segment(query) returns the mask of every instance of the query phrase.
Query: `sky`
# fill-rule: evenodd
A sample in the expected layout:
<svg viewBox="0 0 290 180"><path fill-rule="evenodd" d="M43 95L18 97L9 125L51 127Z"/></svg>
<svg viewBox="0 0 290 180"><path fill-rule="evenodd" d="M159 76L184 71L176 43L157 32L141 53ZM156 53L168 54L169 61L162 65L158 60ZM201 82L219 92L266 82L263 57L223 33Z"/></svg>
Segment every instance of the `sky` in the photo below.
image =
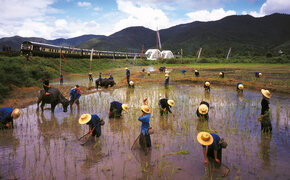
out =
<svg viewBox="0 0 290 180"><path fill-rule="evenodd" d="M105 35L110 35L125 28L133 26L143 26L152 30L169 28L176 25L188 23L195 21L214 21L230 15L244 15L248 14L257 17L261 17L275 13L281 13L290 14L290 0L83 0L0 0L0 38L18 35L24 37L40 37L52 40L58 38L71 38L86 34Z"/></svg>

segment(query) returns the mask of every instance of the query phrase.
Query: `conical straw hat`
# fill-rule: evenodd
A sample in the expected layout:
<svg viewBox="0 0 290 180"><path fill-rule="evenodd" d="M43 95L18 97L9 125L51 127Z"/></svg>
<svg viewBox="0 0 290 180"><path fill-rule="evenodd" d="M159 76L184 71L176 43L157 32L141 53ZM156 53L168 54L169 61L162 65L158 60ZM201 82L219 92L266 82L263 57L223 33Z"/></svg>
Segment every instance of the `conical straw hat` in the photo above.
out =
<svg viewBox="0 0 290 180"><path fill-rule="evenodd" d="M122 104L122 108L124 111L128 111L128 105L126 104Z"/></svg>
<svg viewBox="0 0 290 180"><path fill-rule="evenodd" d="M167 102L170 106L174 106L175 102L172 100L168 100Z"/></svg>
<svg viewBox="0 0 290 180"><path fill-rule="evenodd" d="M238 87L238 89L243 90L244 88L243 84L239 84Z"/></svg>
<svg viewBox="0 0 290 180"><path fill-rule="evenodd" d="M205 83L206 86L210 86L210 83L209 82L205 82Z"/></svg>
<svg viewBox="0 0 290 180"><path fill-rule="evenodd" d="M84 124L88 123L91 119L91 114L82 114L82 115L79 120L79 124Z"/></svg>
<svg viewBox="0 0 290 180"><path fill-rule="evenodd" d="M204 115L208 113L208 109L207 105L203 104L201 104L198 108L199 113Z"/></svg>
<svg viewBox="0 0 290 180"><path fill-rule="evenodd" d="M200 132L199 134L198 132L197 138L198 142L202 145L203 145L207 146L212 144L213 142L213 138L211 134L207 132Z"/></svg>
<svg viewBox="0 0 290 180"><path fill-rule="evenodd" d="M135 84L133 83L135 82L131 81L129 83L131 86Z"/></svg>
<svg viewBox="0 0 290 180"><path fill-rule="evenodd" d="M17 119L21 114L21 113L20 109L16 108L15 108L12 113L11 116L12 114L13 119Z"/></svg>

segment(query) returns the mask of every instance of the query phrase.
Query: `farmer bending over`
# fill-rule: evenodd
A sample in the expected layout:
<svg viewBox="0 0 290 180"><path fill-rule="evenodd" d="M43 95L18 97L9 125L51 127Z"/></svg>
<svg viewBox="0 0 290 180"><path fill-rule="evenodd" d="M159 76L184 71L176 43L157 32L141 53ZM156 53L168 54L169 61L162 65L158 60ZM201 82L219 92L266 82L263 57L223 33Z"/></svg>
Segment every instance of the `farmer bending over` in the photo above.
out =
<svg viewBox="0 0 290 180"><path fill-rule="evenodd" d="M214 159L217 163L221 163L222 159L222 148L226 148L227 147L227 143L216 134L212 133L204 132L200 132L199 134L198 132L197 138L198 142L203 146L204 164L208 162L207 157L210 157ZM206 150L206 146L208 146L208 149L206 153Z"/></svg>
<svg viewBox="0 0 290 180"><path fill-rule="evenodd" d="M21 113L20 109L16 108L15 109L7 107L5 108L1 108L0 111L0 116L1 128L13 128L13 119L17 119L20 115Z"/></svg>
<svg viewBox="0 0 290 180"><path fill-rule="evenodd" d="M97 143L99 140L100 135L101 137L101 125L102 127L105 123L102 118L101 120L98 115L94 114L93 115L89 114L82 114L82 115L79 120L80 125L81 124L85 124L89 125L89 132L91 137L95 137L96 136Z"/></svg>
<svg viewBox="0 0 290 180"><path fill-rule="evenodd" d="M129 83L129 88L134 88L134 82L131 80Z"/></svg>
<svg viewBox="0 0 290 180"><path fill-rule="evenodd" d="M80 110L79 103L79 99L81 95L81 91L79 87L79 85L76 85L75 87L70 90L68 98L70 101L70 108L72 111L72 106L75 102L77 105L78 112Z"/></svg>
<svg viewBox="0 0 290 180"><path fill-rule="evenodd" d="M242 83L239 82L237 85L237 91L239 92L243 92L244 87Z"/></svg>
<svg viewBox="0 0 290 180"><path fill-rule="evenodd" d="M256 72L255 73L255 77L258 78L262 76L262 73Z"/></svg>
<svg viewBox="0 0 290 180"><path fill-rule="evenodd" d="M159 100L159 104L158 102L160 109L161 107L160 111L161 117L163 114L164 113L168 114L169 113L167 112L172 113L173 116L175 116L172 112L170 108L174 106L174 104L175 104L173 100L169 100L166 98L162 98Z"/></svg>
<svg viewBox="0 0 290 180"><path fill-rule="evenodd" d="M205 101L202 101L199 106L196 112L198 118L204 120L208 120L209 116L208 117L209 107L209 103Z"/></svg>
<svg viewBox="0 0 290 180"><path fill-rule="evenodd" d="M210 84L207 80L204 84L204 87L205 91L210 91Z"/></svg>
<svg viewBox="0 0 290 180"><path fill-rule="evenodd" d="M114 101L110 103L110 105L109 118L120 117L122 116L122 112L123 110L127 112L128 110L128 106L127 104L123 104L117 101Z"/></svg>
<svg viewBox="0 0 290 180"><path fill-rule="evenodd" d="M224 78L224 72L220 72L219 75L220 78Z"/></svg>
<svg viewBox="0 0 290 180"><path fill-rule="evenodd" d="M198 70L195 70L195 76L198 77L199 75L199 74Z"/></svg>

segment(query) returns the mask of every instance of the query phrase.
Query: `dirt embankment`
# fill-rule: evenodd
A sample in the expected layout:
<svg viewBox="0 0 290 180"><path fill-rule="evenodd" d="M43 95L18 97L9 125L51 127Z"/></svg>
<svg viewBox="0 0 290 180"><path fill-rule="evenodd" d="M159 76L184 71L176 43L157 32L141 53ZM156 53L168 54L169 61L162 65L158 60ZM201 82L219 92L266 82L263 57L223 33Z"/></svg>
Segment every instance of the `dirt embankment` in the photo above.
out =
<svg viewBox="0 0 290 180"><path fill-rule="evenodd" d="M271 92L282 93L288 96L290 93L289 88L282 87L275 85L270 84L272 83L267 83L252 81L239 81L235 79L208 78L204 77L184 76L175 77L170 79L170 83L202 84L203 82L208 81L210 82L212 87L217 86L226 86L235 87L238 82L244 83L245 89L251 89L258 90L262 88L269 89ZM37 92L42 89L39 87L20 88L14 87L9 97L5 100L3 104L0 104L0 108L7 107L16 107L23 108L33 104L37 103ZM164 83L164 76L155 77L151 77L157 74L160 72L155 71L151 72L151 76L148 76L147 73L139 72L131 73L130 79L134 81L135 85L149 82L153 82ZM101 91L107 91L111 89L114 89L127 86L127 81L125 77L113 87L109 87L108 89L102 88ZM89 87L81 86L82 94L84 95L92 93L97 92L94 86ZM68 97L69 89L70 91L71 86L58 86L59 89L65 97Z"/></svg>

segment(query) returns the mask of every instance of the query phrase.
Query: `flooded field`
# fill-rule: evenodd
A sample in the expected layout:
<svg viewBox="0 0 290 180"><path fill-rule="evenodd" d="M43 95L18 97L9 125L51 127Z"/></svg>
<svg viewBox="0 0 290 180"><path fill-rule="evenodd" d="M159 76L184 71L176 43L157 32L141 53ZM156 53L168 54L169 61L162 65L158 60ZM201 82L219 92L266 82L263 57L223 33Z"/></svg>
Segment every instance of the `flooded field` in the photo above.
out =
<svg viewBox="0 0 290 180"><path fill-rule="evenodd" d="M0 147L1 151L0 176L5 179L221 179L218 171L212 172L204 163L201 145L196 141L197 128L201 126L217 131L219 136L224 138L228 143L228 148L224 149L222 163L230 169L229 175L222 179L285 179L289 178L289 122L290 114L289 109L290 97L274 94L270 100L271 118L273 130L272 135L261 135L259 118L260 114L262 96L260 92L245 89L243 96L238 96L234 88L212 87L211 92L205 94L201 85L175 84L166 89L160 84L149 83L142 85L138 85L133 89L123 88L111 90L105 92L101 91L80 98L80 113L73 105L73 111L63 112L61 105L57 106L54 115L47 109L43 112L36 113L36 104L23 109L23 114L15 123L15 128L11 130L5 130L0 133ZM151 135L153 150L147 154L140 150L131 150L132 145L139 134L141 123L137 120L141 113L142 97L148 97L148 104L151 109L151 125L155 130L155 134ZM82 146L77 139L88 131L88 127L79 125L78 120L82 113L92 113L104 118L106 123L102 128L102 135L99 143L92 142ZM129 104L129 111L123 115L122 119L108 119L109 103L115 100ZM201 100L207 100L210 104L209 119L208 124L200 124L196 115L196 110ZM160 116L158 102L161 97L166 97L175 101L175 105L172 109L175 115ZM187 150L190 154L180 155L169 154L182 150Z"/></svg>

